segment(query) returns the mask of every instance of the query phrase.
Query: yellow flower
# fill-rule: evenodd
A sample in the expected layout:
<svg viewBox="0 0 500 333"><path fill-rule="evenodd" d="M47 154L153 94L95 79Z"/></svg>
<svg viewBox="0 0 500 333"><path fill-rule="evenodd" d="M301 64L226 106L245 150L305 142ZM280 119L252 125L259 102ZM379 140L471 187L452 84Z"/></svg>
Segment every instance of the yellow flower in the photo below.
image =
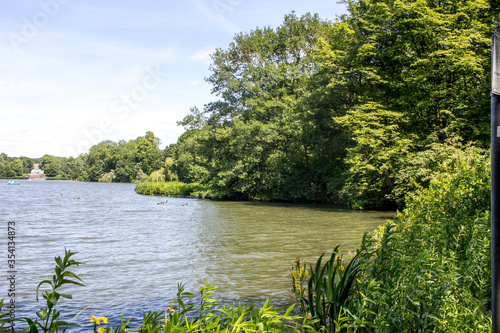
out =
<svg viewBox="0 0 500 333"><path fill-rule="evenodd" d="M171 314L175 313L175 310L173 308L173 303L174 299L172 299L171 306L172 307L168 307L167 310Z"/></svg>
<svg viewBox="0 0 500 333"><path fill-rule="evenodd" d="M102 333L106 331L106 329L102 327L99 327L97 331L97 333Z"/></svg>
<svg viewBox="0 0 500 333"><path fill-rule="evenodd" d="M109 320L105 317L99 317L91 316L90 321L91 323L95 321L96 325L101 325L101 319L105 325L108 321Z"/></svg>

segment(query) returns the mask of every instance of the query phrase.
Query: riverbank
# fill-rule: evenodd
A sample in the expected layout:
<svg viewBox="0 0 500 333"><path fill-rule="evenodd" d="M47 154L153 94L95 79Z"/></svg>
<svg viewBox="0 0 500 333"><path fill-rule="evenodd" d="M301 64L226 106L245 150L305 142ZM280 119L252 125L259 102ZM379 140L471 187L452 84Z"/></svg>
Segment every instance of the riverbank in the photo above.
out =
<svg viewBox="0 0 500 333"><path fill-rule="evenodd" d="M197 183L186 184L186 183L176 181L170 182L153 182L147 181L136 184L134 191L139 194L146 195L163 196L176 197L195 198L202 197L203 186Z"/></svg>

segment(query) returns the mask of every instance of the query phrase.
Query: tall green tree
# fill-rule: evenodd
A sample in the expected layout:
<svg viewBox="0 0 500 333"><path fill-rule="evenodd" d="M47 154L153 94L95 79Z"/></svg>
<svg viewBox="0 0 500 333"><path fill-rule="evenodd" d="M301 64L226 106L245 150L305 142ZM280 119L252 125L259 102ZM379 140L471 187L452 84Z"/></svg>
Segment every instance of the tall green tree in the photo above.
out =
<svg viewBox="0 0 500 333"><path fill-rule="evenodd" d="M318 183L319 179L313 177L314 158L308 143L305 139L307 127L304 123L304 114L308 113L303 100L308 94L308 83L316 66L311 54L322 36L326 37L330 22L322 20L316 15L307 14L299 18L293 13L286 16L282 25L275 29L268 27L237 35L227 49L217 49L213 56L212 75L206 80L213 85L213 91L220 99L207 105L204 111L208 118L204 126L196 132L192 127L189 135L179 140L177 151L178 174L181 180L189 173L192 180L210 183L214 197L276 199L310 199L317 189L310 185ZM195 120L194 114L190 119Z"/></svg>
<svg viewBox="0 0 500 333"><path fill-rule="evenodd" d="M149 175L152 172L160 168L161 164L162 164L160 159L161 155L161 152L159 148L159 141L154 135L152 131L148 131L144 137L137 138L137 146L136 159L137 163L140 163L140 167L144 173Z"/></svg>
<svg viewBox="0 0 500 333"><path fill-rule="evenodd" d="M335 115L351 140L347 147L345 181L342 192L344 199L359 207L383 207L392 195L394 179L408 152L426 149L431 142L444 142L451 137L461 137L465 142L474 141L481 146L488 146L489 108L489 87L491 22L496 15L486 1L466 2L442 2L417 0L405 1L356 0L347 2L349 13L331 29L333 34L343 33L350 38L340 45L336 37L323 44L317 54L317 59L322 65L318 73L328 80L323 91L330 96L327 100L343 103L336 109L346 112Z"/></svg>
<svg viewBox="0 0 500 333"><path fill-rule="evenodd" d="M61 170L61 165L59 160L56 156L45 154L42 158L41 165L41 169L44 170L45 175L49 177L55 177L60 174Z"/></svg>

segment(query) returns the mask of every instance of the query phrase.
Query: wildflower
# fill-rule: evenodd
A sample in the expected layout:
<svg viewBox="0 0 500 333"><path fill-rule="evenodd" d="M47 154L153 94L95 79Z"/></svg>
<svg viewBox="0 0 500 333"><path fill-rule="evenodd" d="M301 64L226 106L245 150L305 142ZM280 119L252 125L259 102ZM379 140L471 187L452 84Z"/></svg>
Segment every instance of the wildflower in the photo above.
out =
<svg viewBox="0 0 500 333"><path fill-rule="evenodd" d="M165 328L167 324L168 321L167 316L167 312L165 309L165 325L162 325L162 328Z"/></svg>
<svg viewBox="0 0 500 333"><path fill-rule="evenodd" d="M107 324L108 320L106 317L101 317L91 316L90 321L92 323L94 323L94 333L96 330L97 326L99 326L101 325L101 321L105 324ZM98 333L102 333L105 332L106 329L102 327L99 327L97 330Z"/></svg>
<svg viewBox="0 0 500 333"><path fill-rule="evenodd" d="M176 313L175 312L175 310L173 308L173 303L174 299L172 299L171 306L167 308L167 312L168 310L170 314Z"/></svg>

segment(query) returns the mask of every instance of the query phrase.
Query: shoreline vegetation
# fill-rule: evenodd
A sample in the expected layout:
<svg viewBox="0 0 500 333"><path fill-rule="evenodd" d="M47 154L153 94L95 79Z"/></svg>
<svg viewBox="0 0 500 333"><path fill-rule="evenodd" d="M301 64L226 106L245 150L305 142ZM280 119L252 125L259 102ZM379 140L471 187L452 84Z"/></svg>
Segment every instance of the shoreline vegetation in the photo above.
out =
<svg viewBox="0 0 500 333"><path fill-rule="evenodd" d="M176 123L186 130L175 142L162 149L160 139L151 131L135 139L94 143L87 152L75 157L58 157L47 154L40 158L0 156L0 177L17 177L29 173L34 163L38 163L49 179L68 179L84 181L137 183L147 176L152 181L176 181L203 185L203 195L218 200L239 200L328 203L353 209L395 210L405 208L407 194L428 185L441 164L446 163L448 150L473 148L488 149L490 144L490 111L491 36L499 19L500 5L485 0L451 5L447 2L404 2L361 0L346 3L347 13L333 21L309 13L299 16L293 12L285 16L282 23L276 27L267 27L237 34L226 47L216 49L211 56L210 74L206 80L211 85L214 101L207 101L203 108L192 107L184 118Z"/></svg>
<svg viewBox="0 0 500 333"><path fill-rule="evenodd" d="M157 182L145 181L137 184L135 188L135 192L142 195L164 196L173 197L200 198L204 198L202 193L204 187L199 184L186 184L182 182L175 181L169 182Z"/></svg>
<svg viewBox="0 0 500 333"><path fill-rule="evenodd" d="M122 323L107 323L100 317L99 325L94 325L94 332L232 332L236 331L255 332L393 332L397 331L446 332L491 332L490 217L490 168L489 155L480 149L472 148L465 152L456 151L434 176L428 187L419 189L407 196L407 207L378 229L364 236L359 249L347 260L339 247L321 256L315 264L307 264L295 257L291 269L291 288L297 302L286 311L274 309L268 301L261 306L251 305L223 305L210 296L217 288L205 285L200 288L197 299L180 284L177 296L171 301L165 300L165 309L144 309L143 321L136 327L126 327L131 322L122 319ZM57 299L62 296L57 289L64 283L83 283L69 268L81 264L69 258L75 254L67 250L63 258L57 258L54 278L39 285L43 298L54 300L46 303L52 308L41 308L40 316L22 320L31 328L30 332L63 332L67 324L55 318L65 309L56 309ZM0 328L9 326L9 308L0 311ZM77 318L75 325L89 320ZM49 291L42 291L42 286L50 287ZM81 316L90 317L86 310ZM176 184L175 189L182 188L182 184Z"/></svg>
<svg viewBox="0 0 500 333"><path fill-rule="evenodd" d="M234 332L491 332L490 155L490 109L491 37L500 19L500 3L482 0L472 2L359 0L346 2L347 13L333 22L314 15L287 14L280 26L261 28L237 34L226 49L218 48L212 55L211 74L207 79L217 100L206 104L202 111L195 107L178 124L186 129L176 142L160 150L160 140L151 132L132 141L101 141L76 158L46 155L38 159L0 155L0 177L16 177L28 173L33 163L39 163L47 176L99 182L138 182L137 193L156 195L199 195L221 200L302 201L325 202L354 209L400 209L396 217L364 237L353 260L346 262L339 247L321 257L316 265L306 265L297 257L292 268L291 287L297 299L298 316L291 316L291 310L281 314L266 305L262 308L238 306L221 307L210 297L211 287L201 287L202 304L191 305L182 299L189 296L179 289L178 304L167 302L165 311L145 312L141 332ZM44 309L38 317L26 321L34 333L64 331L51 321L59 312ZM94 332L126 332L124 324L116 328L94 325ZM55 285L51 293L42 294L57 302Z"/></svg>

